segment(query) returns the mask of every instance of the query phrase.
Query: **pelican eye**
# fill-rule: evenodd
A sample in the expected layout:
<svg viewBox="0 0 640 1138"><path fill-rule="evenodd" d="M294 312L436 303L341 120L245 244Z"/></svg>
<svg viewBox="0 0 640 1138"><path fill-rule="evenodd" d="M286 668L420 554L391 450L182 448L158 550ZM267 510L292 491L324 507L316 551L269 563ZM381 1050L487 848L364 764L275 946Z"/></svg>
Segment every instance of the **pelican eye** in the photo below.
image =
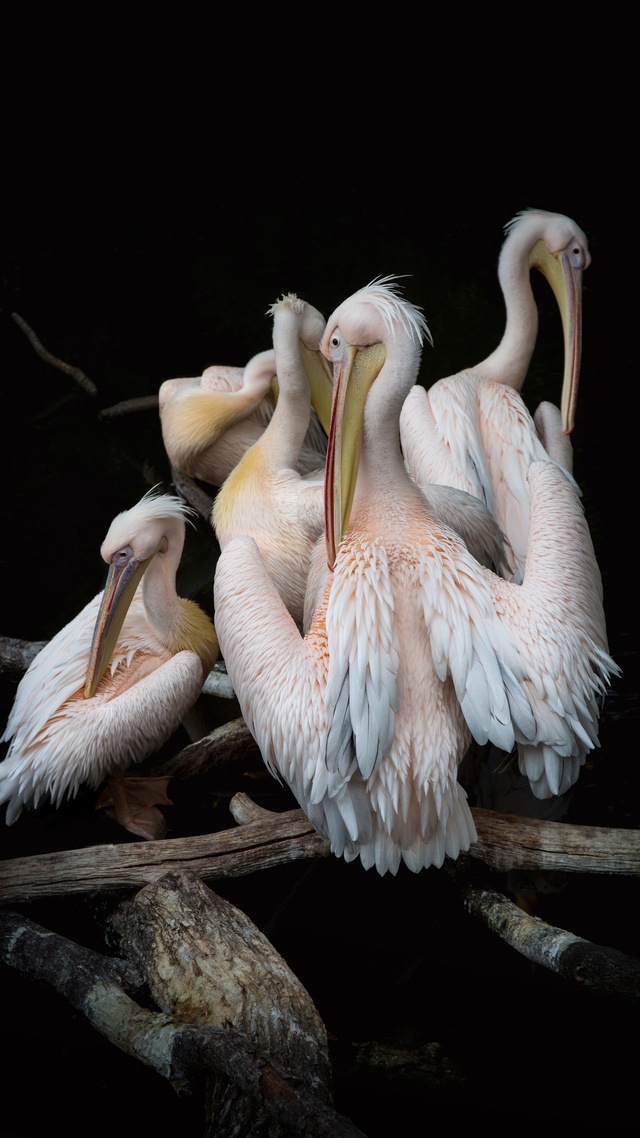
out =
<svg viewBox="0 0 640 1138"><path fill-rule="evenodd" d="M586 265L586 257L584 249L581 245L577 243L567 250L569 261L573 269L584 269Z"/></svg>
<svg viewBox="0 0 640 1138"><path fill-rule="evenodd" d="M133 551L131 547L125 547L115 553L110 561L114 566L121 567L127 564L133 555Z"/></svg>
<svg viewBox="0 0 640 1138"><path fill-rule="evenodd" d="M339 362L343 357L345 345L343 335L337 330L329 337L329 358L334 363Z"/></svg>

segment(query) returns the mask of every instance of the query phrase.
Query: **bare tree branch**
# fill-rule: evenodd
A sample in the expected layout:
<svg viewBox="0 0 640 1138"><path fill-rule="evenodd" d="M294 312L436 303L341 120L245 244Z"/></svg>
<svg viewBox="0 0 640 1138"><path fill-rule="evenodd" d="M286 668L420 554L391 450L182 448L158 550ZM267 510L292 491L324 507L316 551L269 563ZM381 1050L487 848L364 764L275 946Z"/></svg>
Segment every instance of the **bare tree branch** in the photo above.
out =
<svg viewBox="0 0 640 1138"><path fill-rule="evenodd" d="M214 499L201 489L195 480L172 466L171 471L172 480L176 489L192 508L194 508L201 518L208 523L210 523Z"/></svg>
<svg viewBox="0 0 640 1138"><path fill-rule="evenodd" d="M445 862L446 870L460 894L466 909L508 944L531 961L538 964L592 992L635 1000L640 999L640 960L629 957L614 948L594 944L563 929L551 926L535 916L529 915L500 893L475 882L470 874L464 857L460 862Z"/></svg>
<svg viewBox="0 0 640 1138"><path fill-rule="evenodd" d="M0 674L5 674L17 679L21 677L28 668L37 654L46 645L47 641L29 641L6 637L0 637Z"/></svg>
<svg viewBox="0 0 640 1138"><path fill-rule="evenodd" d="M329 843L315 831L301 810L274 813L254 807L248 811L242 795L232 799L232 811L237 818L250 817L250 822L219 833L147 842L92 847L12 859L0 863L0 904L75 893L138 888L156 879L170 868L190 869L206 881L241 876L296 860L330 856ZM569 872L622 873L629 876L640 876L640 860L636 831L587 828L587 843L579 841L582 828L473 810L479 835L478 847L473 846L468 856L485 862L492 868L531 868ZM489 821L489 834L502 834L500 856L495 860L483 835L484 820ZM530 843L524 858L519 847L519 824L525 821ZM538 830L542 846L535 854L531 836ZM555 848L549 851L549 826L556 836ZM613 842L614 850L610 860L606 856L606 847ZM594 856L594 846L599 846L599 856Z"/></svg>
<svg viewBox="0 0 640 1138"><path fill-rule="evenodd" d="M472 812L478 835L478 842L471 847L468 855L481 861L494 871L501 872L517 869L640 876L640 831L630 829L575 825L495 812L487 809L473 808Z"/></svg>
<svg viewBox="0 0 640 1138"><path fill-rule="evenodd" d="M194 837L91 847L12 859L0 863L0 902L9 903L46 897L93 892L100 890L114 891L136 889L156 880L169 870L191 870L206 882L242 876L295 860L329 856L329 843L315 831L301 810L270 815L268 821L259 821L217 833Z"/></svg>
<svg viewBox="0 0 640 1138"><path fill-rule="evenodd" d="M200 1022L190 1022L165 1011L151 1011L138 1005L128 992L140 980L137 971L128 962L111 960L55 934L14 913L6 911L0 912L0 956L8 965L49 984L87 1018L90 1023L111 1042L170 1081L177 1090L185 1090L198 1072L216 1073L237 1087L282 1127L279 1134L313 1134L330 1138L363 1138L362 1133L348 1119L336 1113L326 1096L315 1092L315 1081L294 1076L253 1043L243 1031ZM183 935L181 921L170 904L163 919L163 900L160 896L158 905L152 904L152 921L158 926L165 920L173 952L178 954ZM209 962L206 937L200 941L201 965L218 970L221 984L234 978L224 976L225 957ZM194 949L193 936L185 940L183 958L198 975L199 963L191 957ZM259 954L253 956L254 986L260 986ZM224 919L230 908L225 902L213 920ZM196 906L203 910L202 887L198 881ZM247 926L251 924L237 909L233 920ZM169 879L169 892L181 893L173 877ZM238 952L244 935L233 941ZM153 963L161 972L163 963L157 959Z"/></svg>
<svg viewBox="0 0 640 1138"><path fill-rule="evenodd" d="M15 312L11 314L13 320L24 333L38 356L53 367L72 377L85 392L92 396L96 396L98 390L94 382L79 368L69 364L55 356L46 349L29 325L19 314Z"/></svg>
<svg viewBox="0 0 640 1138"><path fill-rule="evenodd" d="M152 410L157 411L159 402L158 394L155 395L143 396L122 401L100 411L100 418L107 420L127 415L133 413Z"/></svg>

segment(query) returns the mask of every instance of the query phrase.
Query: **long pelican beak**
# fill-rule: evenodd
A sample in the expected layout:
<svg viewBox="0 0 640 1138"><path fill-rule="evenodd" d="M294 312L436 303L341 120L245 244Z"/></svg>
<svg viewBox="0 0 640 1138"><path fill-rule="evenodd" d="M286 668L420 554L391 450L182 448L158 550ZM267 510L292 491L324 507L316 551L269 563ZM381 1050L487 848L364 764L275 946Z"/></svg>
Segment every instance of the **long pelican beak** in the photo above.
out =
<svg viewBox="0 0 640 1138"><path fill-rule="evenodd" d="M139 583L152 558L139 561L134 558L132 550L128 547L117 552L112 559L97 619L95 624L84 692L84 698L90 698L95 692L106 670L114 651L120 630Z"/></svg>
<svg viewBox="0 0 640 1138"><path fill-rule="evenodd" d="M568 435L574 430L581 358L582 324L582 279L583 269L572 264L568 249L555 253L550 253L543 241L539 240L529 254L529 266L538 268L550 283L560 310L564 334L565 358L561 402L562 431Z"/></svg>
<svg viewBox="0 0 640 1138"><path fill-rule="evenodd" d="M329 434L331 418L333 391L333 383L332 372L327 360L320 351L309 349L300 339L300 349L303 365L310 389L312 406L325 433Z"/></svg>
<svg viewBox="0 0 640 1138"><path fill-rule="evenodd" d="M338 548L347 530L354 496L361 451L365 403L369 390L384 364L386 353L383 345L379 343L366 347L346 346L342 356L333 366L333 398L324 481L325 531L328 567L333 570Z"/></svg>

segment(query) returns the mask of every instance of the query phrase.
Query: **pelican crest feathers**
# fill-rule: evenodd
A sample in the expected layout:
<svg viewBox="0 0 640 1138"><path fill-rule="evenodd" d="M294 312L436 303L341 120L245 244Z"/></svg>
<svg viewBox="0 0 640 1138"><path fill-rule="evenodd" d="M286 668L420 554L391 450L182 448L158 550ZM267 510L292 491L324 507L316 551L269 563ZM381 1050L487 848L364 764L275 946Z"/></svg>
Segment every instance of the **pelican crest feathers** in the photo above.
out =
<svg viewBox="0 0 640 1138"><path fill-rule="evenodd" d="M375 278L366 286L354 293L352 299L355 303L359 300L363 300L372 305L381 316L390 335L395 338L398 323L414 342L418 342L421 347L426 339L433 347L433 340L422 309L406 300L400 293L399 276L389 275Z"/></svg>

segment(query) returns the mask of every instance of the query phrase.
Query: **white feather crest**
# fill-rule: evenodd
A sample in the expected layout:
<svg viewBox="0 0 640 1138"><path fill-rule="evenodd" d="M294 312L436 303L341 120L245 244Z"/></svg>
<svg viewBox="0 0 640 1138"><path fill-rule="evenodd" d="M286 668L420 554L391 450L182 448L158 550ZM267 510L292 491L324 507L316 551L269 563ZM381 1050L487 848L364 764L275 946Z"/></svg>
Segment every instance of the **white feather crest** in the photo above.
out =
<svg viewBox="0 0 640 1138"><path fill-rule="evenodd" d="M183 500L171 494L163 493L158 493L158 484L146 493L136 505L116 515L111 523L110 529L116 525L119 530L124 524L131 533L135 533L144 523L155 519L170 518L179 519L192 524L191 517L196 515L196 511Z"/></svg>
<svg viewBox="0 0 640 1138"><path fill-rule="evenodd" d="M353 294L352 300L360 299L374 306L382 318L390 334L395 338L395 325L399 323L410 337L422 345L425 339L433 346L433 340L424 313L420 307L412 304L400 296L399 276L390 275L374 278L368 285Z"/></svg>

